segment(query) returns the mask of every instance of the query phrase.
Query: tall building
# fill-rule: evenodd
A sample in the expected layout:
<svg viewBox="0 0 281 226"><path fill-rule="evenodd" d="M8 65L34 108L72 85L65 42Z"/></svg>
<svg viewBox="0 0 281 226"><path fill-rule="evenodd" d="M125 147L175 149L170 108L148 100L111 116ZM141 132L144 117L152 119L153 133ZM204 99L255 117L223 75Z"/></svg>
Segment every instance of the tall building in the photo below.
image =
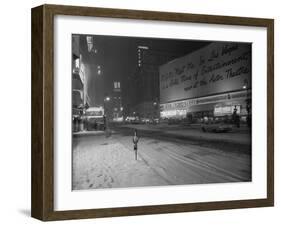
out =
<svg viewBox="0 0 281 226"><path fill-rule="evenodd" d="M72 127L73 131L77 131L85 129L84 128L83 123L81 123L84 112L87 105L87 97L88 97L85 87L86 89L85 82L85 73L83 65L81 61L82 55L81 57L80 50L80 36L78 35L73 35L72 38L72 119L73 125Z"/></svg>
<svg viewBox="0 0 281 226"><path fill-rule="evenodd" d="M106 115L109 121L113 121L117 122L119 121L123 121L123 110L122 101L121 86L121 82L119 81L114 81L112 85L112 87L111 92L106 94L104 99L104 103Z"/></svg>
<svg viewBox="0 0 281 226"><path fill-rule="evenodd" d="M113 86L113 119L115 121L122 121L123 119L123 108L122 103L121 86L121 82L119 81L114 81Z"/></svg>
<svg viewBox="0 0 281 226"><path fill-rule="evenodd" d="M78 35L73 35L72 38L72 113L74 117L77 117L83 114L83 108L89 104L89 98L87 94L85 74L85 70L84 66L82 62L82 56L80 53L80 36Z"/></svg>
<svg viewBox="0 0 281 226"><path fill-rule="evenodd" d="M92 107L99 106L103 104L103 95L98 95L98 93L101 89L103 90L102 82L103 80L99 78L102 72L102 70L99 59L96 44L94 41L93 36L73 34L72 37L72 104L73 128L75 131L84 129L83 120L85 112L88 107Z"/></svg>
<svg viewBox="0 0 281 226"><path fill-rule="evenodd" d="M131 89L130 93L132 94L129 116L134 114L142 118L146 118L151 119L159 118L159 102L160 98L159 87L159 66L164 64L173 59L179 57L183 53L176 52L172 52L161 50L154 49L146 45L138 45L136 48L137 59L135 72L129 77L130 83L129 89Z"/></svg>
<svg viewBox="0 0 281 226"><path fill-rule="evenodd" d="M80 43L81 47L80 47L82 54L82 62L84 66L86 74L86 85L87 95L90 96L90 106L95 107L99 107L103 105L104 89L104 54L102 42L96 36L90 35L81 35Z"/></svg>

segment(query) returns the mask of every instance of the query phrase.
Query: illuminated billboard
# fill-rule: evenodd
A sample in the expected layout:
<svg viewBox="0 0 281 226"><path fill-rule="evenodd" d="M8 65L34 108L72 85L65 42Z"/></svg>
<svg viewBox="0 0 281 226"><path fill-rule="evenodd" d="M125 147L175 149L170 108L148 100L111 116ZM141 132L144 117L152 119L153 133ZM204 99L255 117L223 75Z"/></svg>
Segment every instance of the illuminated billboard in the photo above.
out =
<svg viewBox="0 0 281 226"><path fill-rule="evenodd" d="M164 103L193 98L241 90L251 86L251 43L214 42L194 52L172 61L164 65L160 66L159 70L160 90L160 103Z"/></svg>

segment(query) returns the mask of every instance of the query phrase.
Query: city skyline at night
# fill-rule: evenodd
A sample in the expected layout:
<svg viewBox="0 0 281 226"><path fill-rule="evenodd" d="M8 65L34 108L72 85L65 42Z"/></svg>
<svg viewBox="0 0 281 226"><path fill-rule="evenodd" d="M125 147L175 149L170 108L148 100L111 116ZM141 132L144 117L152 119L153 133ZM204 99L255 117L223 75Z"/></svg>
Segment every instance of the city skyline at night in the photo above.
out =
<svg viewBox="0 0 281 226"><path fill-rule="evenodd" d="M113 95L114 82L120 82L123 88L121 93L125 109L131 106L133 102L142 102L142 95L146 95L143 101L159 101L158 79L158 70L159 66L178 57L183 56L204 46L211 42L206 42L182 40L147 38L124 37L112 36L88 35L77 35L79 38L79 53L82 57L81 60L87 69L88 77L87 91L90 101L89 105L94 106L103 105L103 101L105 96ZM143 78L147 70L153 73L152 78ZM91 51L87 42L87 37L91 37L92 42ZM157 87L155 88L152 87L148 90L144 91L144 86L148 87L148 85ZM148 64L147 61L153 59L153 63ZM143 62L139 65L140 60ZM145 48L138 48L140 47L147 47Z"/></svg>
<svg viewBox="0 0 281 226"><path fill-rule="evenodd" d="M197 184L247 182L252 181L252 142L251 137L252 115L252 43L213 41L164 39L156 38L107 36L88 34L72 34L72 190L158 186L167 186Z"/></svg>

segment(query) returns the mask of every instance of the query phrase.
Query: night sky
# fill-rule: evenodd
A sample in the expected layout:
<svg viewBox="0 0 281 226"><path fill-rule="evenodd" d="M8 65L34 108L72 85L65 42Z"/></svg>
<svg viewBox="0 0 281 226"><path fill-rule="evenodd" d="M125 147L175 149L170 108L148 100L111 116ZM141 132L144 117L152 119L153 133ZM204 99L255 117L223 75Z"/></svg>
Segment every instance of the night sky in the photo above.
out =
<svg viewBox="0 0 281 226"><path fill-rule="evenodd" d="M90 74L88 94L92 101L95 97L95 102L99 103L103 101L104 96L111 92L113 88L113 81L121 81L122 96L127 92L123 92L129 84L127 83L128 77L136 71L137 67L137 46L148 46L150 50L160 51L164 53L175 53L178 57L183 56L209 44L211 42L203 41L180 40L170 39L148 38L122 37L118 36L108 36L92 35L94 42L94 47L92 47L98 51L95 55L93 52L89 53L88 50L86 40L86 35L80 35L80 51L84 63L88 65L90 69ZM98 76L96 66L100 64L102 73Z"/></svg>

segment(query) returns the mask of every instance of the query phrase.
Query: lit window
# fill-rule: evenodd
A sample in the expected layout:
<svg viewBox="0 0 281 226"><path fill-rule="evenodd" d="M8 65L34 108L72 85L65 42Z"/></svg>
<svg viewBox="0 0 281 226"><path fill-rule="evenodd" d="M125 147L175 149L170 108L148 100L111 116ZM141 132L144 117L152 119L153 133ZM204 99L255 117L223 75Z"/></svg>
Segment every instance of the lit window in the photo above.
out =
<svg viewBox="0 0 281 226"><path fill-rule="evenodd" d="M93 43L93 37L91 36L86 36L87 43Z"/></svg>
<svg viewBox="0 0 281 226"><path fill-rule="evenodd" d="M91 36L86 36L86 39L88 48L88 52L91 52L93 48L94 44L93 46L93 37Z"/></svg>
<svg viewBox="0 0 281 226"><path fill-rule="evenodd" d="M114 87L116 90L117 86L117 82L114 82Z"/></svg>
<svg viewBox="0 0 281 226"><path fill-rule="evenodd" d="M120 82L114 82L114 88L116 89L120 89L121 87L121 86Z"/></svg>
<svg viewBox="0 0 281 226"><path fill-rule="evenodd" d="M78 57L75 61L75 68L79 68L80 64L80 59Z"/></svg>

